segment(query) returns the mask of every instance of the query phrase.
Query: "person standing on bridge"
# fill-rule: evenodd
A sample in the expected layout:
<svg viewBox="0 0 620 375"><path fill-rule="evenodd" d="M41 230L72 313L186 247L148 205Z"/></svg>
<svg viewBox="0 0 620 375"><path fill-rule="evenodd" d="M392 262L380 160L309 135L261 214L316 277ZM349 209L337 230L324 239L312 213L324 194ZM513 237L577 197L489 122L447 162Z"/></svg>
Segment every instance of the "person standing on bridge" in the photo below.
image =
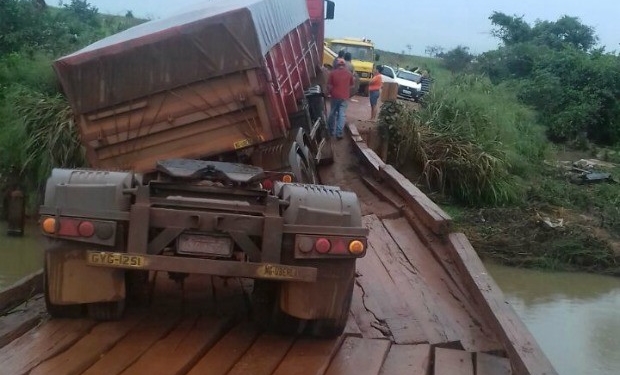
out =
<svg viewBox="0 0 620 375"><path fill-rule="evenodd" d="M371 109L371 113L370 120L373 121L376 119L377 111L377 105L380 94L380 92L382 85L382 77L377 68L376 65L373 70L373 76L369 82L369 87L368 85L369 93L369 98Z"/></svg>
<svg viewBox="0 0 620 375"><path fill-rule="evenodd" d="M328 93L331 97L330 104L330 114L328 120L330 135L342 140L343 134L343 130L346 119L346 112L350 95L350 90L354 87L355 83L354 77L346 67L346 62L342 59L338 59L337 64L337 68L331 72L328 81Z"/></svg>
<svg viewBox="0 0 620 375"><path fill-rule="evenodd" d="M332 65L333 69L336 69L337 67L338 58L339 59L343 59L345 54L345 49L344 51L343 49L339 51L337 57L335 57L333 62Z"/></svg>

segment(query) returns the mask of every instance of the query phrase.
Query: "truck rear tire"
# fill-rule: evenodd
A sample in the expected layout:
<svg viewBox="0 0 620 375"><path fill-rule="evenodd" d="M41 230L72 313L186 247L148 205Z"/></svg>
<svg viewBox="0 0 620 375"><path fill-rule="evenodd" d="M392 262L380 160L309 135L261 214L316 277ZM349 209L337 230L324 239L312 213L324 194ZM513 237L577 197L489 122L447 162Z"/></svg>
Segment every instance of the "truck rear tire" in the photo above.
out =
<svg viewBox="0 0 620 375"><path fill-rule="evenodd" d="M124 312L125 308L125 299L117 301L109 302L103 302L91 303L87 304L88 313L89 317L95 320L104 321L117 320L121 318Z"/></svg>
<svg viewBox="0 0 620 375"><path fill-rule="evenodd" d="M331 338L339 336L343 333L347 323L351 304L355 279L352 278L348 290L348 297L346 298L341 310L342 314L336 319L317 319L310 322L308 329L310 335L317 338Z"/></svg>
<svg viewBox="0 0 620 375"><path fill-rule="evenodd" d="M293 335L302 333L306 325L306 321L289 315L282 311L279 304L279 290L280 286L278 282L262 280L254 280L254 286L251 300L252 318L261 329L287 335Z"/></svg>

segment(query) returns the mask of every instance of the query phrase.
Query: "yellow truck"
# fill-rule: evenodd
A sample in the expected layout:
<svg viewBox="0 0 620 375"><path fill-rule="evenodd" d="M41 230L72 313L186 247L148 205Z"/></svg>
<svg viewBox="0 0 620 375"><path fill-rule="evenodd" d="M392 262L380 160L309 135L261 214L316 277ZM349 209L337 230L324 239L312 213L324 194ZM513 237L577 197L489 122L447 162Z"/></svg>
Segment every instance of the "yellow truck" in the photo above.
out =
<svg viewBox="0 0 620 375"><path fill-rule="evenodd" d="M324 50L323 59L323 64L331 66L335 57L340 50L351 53L353 66L360 79L360 92L366 92L372 73L375 59L374 44L371 40L364 38L343 38L341 39L333 39L327 42Z"/></svg>

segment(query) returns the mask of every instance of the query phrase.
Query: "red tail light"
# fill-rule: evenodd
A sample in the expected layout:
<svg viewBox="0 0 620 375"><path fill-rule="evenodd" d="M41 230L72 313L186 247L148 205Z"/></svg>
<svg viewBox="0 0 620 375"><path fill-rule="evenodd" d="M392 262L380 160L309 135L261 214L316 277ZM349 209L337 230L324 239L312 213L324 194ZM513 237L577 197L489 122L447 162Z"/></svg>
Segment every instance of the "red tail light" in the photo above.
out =
<svg viewBox="0 0 620 375"><path fill-rule="evenodd" d="M366 250L366 238L353 237L303 235L297 235L295 246L295 258L316 258L339 257L360 257L364 255Z"/></svg>
<svg viewBox="0 0 620 375"><path fill-rule="evenodd" d="M273 181L269 179L265 179L262 183L262 185L265 190L271 190L273 187Z"/></svg>
<svg viewBox="0 0 620 375"><path fill-rule="evenodd" d="M94 235L95 231L95 229L93 223L88 221L83 221L78 224L77 230L79 235L83 237L90 237Z"/></svg>
<svg viewBox="0 0 620 375"><path fill-rule="evenodd" d="M329 240L325 238L318 238L315 243L315 247L316 251L322 254L325 254L329 252L331 248L331 244Z"/></svg>

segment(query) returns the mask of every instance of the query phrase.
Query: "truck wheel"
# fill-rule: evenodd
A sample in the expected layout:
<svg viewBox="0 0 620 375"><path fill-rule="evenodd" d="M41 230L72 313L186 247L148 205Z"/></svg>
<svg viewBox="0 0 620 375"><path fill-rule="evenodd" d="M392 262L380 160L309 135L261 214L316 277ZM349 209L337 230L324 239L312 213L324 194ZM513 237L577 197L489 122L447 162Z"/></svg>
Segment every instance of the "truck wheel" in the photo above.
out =
<svg viewBox="0 0 620 375"><path fill-rule="evenodd" d="M43 276L43 282L44 296L46 308L49 315L55 318L77 318L81 316L83 312L83 305L79 304L73 304L65 305L53 304L50 300L48 273L48 265L47 256L44 257ZM55 249L63 247L63 241L59 241L51 245L46 248L45 253L49 251L54 251Z"/></svg>
<svg viewBox="0 0 620 375"><path fill-rule="evenodd" d="M311 336L318 338L331 338L339 336L343 333L346 326L349 315L355 280L351 279L348 291L348 295L342 307L340 316L335 319L317 319L312 321L308 329Z"/></svg>
<svg viewBox="0 0 620 375"><path fill-rule="evenodd" d="M301 333L305 327L305 320L293 317L285 313L280 309L279 302L279 283L271 281L259 280L254 280L254 285L251 302L252 314L253 319L260 328L269 331L288 335L292 335Z"/></svg>
<svg viewBox="0 0 620 375"><path fill-rule="evenodd" d="M151 292L151 285L149 281L149 271L144 271L130 270L126 272L126 287L127 303L131 305L142 306L146 305L150 302Z"/></svg>
<svg viewBox="0 0 620 375"><path fill-rule="evenodd" d="M95 320L106 321L113 320L117 320L121 318L124 312L125 308L125 299L117 301L109 302L103 302L91 303L87 304L87 308L89 317Z"/></svg>

